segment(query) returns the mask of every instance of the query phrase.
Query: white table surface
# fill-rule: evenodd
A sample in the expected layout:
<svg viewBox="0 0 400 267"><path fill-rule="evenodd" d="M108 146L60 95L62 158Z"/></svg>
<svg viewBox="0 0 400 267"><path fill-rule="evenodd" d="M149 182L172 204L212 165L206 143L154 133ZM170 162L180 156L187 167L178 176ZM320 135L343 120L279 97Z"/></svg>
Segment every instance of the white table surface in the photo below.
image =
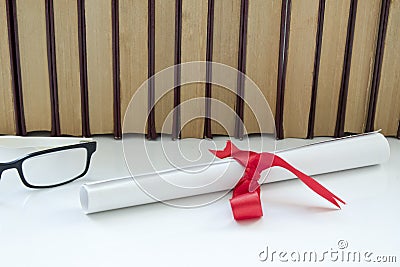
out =
<svg viewBox="0 0 400 267"><path fill-rule="evenodd" d="M378 266L375 256L396 256L397 263L386 263L382 266L399 266L400 259L400 140L389 138L391 156L389 162L382 165L316 176L315 178L348 203L341 210L333 209L331 205L309 190L298 179L262 185L262 199L264 215L261 219L237 223L232 218L228 195L215 203L200 208L186 209L175 208L158 203L89 215L82 213L79 198L79 188L84 182L128 176L129 172L125 166L121 142L106 136L94 138L98 141L98 150L94 156L90 171L86 177L70 184L53 189L31 190L22 185L14 169L3 173L0 184L0 266L271 266L275 265L284 266L295 263L295 266L309 266L310 263L294 262L290 255L294 256L315 251L320 259L324 256L323 266ZM342 251L368 253L371 262L367 263L361 257L361 263L341 262ZM278 143L278 147L292 147L322 139L307 140L286 139ZM268 247L270 255L266 261L260 261L260 253ZM346 249L338 249L338 240L344 240L341 244L348 244ZM287 252L281 257L289 262L281 262L278 256L279 252ZM270 254L275 251L273 261ZM335 251L339 252L337 261Z"/></svg>

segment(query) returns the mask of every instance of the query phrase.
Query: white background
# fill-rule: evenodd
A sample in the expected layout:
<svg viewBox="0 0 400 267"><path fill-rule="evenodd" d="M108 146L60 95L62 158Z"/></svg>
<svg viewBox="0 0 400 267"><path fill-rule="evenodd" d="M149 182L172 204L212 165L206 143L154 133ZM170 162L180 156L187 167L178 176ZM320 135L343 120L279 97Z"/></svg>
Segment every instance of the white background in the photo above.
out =
<svg viewBox="0 0 400 267"><path fill-rule="evenodd" d="M70 184L58 188L42 190L31 190L23 186L14 170L3 172L0 184L0 266L275 266L288 266L291 262L295 266L309 266L309 263L294 263L287 255L288 263L281 262L275 253L272 263L270 257L264 262L259 260L259 253L268 246L270 252L297 252L316 251L321 258L324 251L340 251L337 242L344 239L348 245L344 252L372 252L371 260L380 255L397 256L397 263L387 263L380 266L398 266L400 261L400 140L389 138L392 158L383 165L316 176L317 180L348 203L340 210L334 208L326 201L311 191L297 179L262 185L262 200L264 215L261 219L242 222L234 221L230 210L229 195L211 205L193 209L178 209L159 203L89 215L82 213L79 200L79 187L86 182L130 175L124 163L121 141L114 140L110 137L98 137L98 150L94 156L90 171L86 177ZM329 254L325 254L324 266L363 266L367 263L342 263L340 256L337 262L332 262ZM279 142L278 147L293 147L318 140L305 140L287 139ZM372 262L367 266L379 266Z"/></svg>

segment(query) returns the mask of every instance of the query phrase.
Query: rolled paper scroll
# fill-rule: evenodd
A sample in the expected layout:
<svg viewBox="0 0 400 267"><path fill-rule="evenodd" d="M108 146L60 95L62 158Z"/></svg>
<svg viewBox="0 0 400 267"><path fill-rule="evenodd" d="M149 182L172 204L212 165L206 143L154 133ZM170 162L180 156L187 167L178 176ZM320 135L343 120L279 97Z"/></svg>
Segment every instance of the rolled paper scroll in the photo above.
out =
<svg viewBox="0 0 400 267"><path fill-rule="evenodd" d="M205 166L192 166L190 172L183 172L175 170L168 170L162 175L168 182L161 183L159 174L149 174L133 177L128 177L84 184L80 191L80 198L83 211L88 214L98 212L162 201L164 201L232 189L244 174L244 167L234 160L228 160L213 163L208 168L201 172L195 172L196 169L201 169ZM276 155L288 162L299 170L311 176L327 173L351 169L380 164L388 160L390 155L389 145L385 137L380 133L375 132L366 134L330 140L291 149L276 151ZM296 176L279 167L272 167L266 178L259 181L265 183L296 178ZM196 180L197 185L199 179L203 179L205 185L212 177L220 177L208 186L197 188L193 190L179 190L170 184L179 184L183 181ZM152 188L151 195L143 188Z"/></svg>

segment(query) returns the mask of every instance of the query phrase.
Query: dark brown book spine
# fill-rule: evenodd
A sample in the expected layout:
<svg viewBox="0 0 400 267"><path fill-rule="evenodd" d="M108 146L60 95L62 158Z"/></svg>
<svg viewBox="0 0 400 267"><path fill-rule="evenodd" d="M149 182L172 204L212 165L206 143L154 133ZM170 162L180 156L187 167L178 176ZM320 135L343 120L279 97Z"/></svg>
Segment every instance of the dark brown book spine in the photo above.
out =
<svg viewBox="0 0 400 267"><path fill-rule="evenodd" d="M49 79L49 83L51 103L51 119L52 123L51 130L51 136L60 136L60 123L59 114L58 93L57 76L56 59L55 42L54 19L54 11L53 0L45 0L46 20L46 28L47 50L48 63Z"/></svg>
<svg viewBox="0 0 400 267"><path fill-rule="evenodd" d="M380 81L383 56L385 43L385 39L387 30L388 21L390 5L391 0L382 0L381 6L379 27L377 41L375 57L373 75L368 108L367 119L365 129L366 133L374 130L374 125L378 93Z"/></svg>
<svg viewBox="0 0 400 267"><path fill-rule="evenodd" d="M114 139L122 139L121 118L120 93L120 64L119 41L119 0L112 0L112 38L113 60L113 93L114 97L113 106L114 130Z"/></svg>
<svg viewBox="0 0 400 267"><path fill-rule="evenodd" d="M8 26L8 32L10 55L10 61L11 67L14 104L16 131L17 135L26 135L26 130L24 112L24 107L22 97L22 86L21 77L20 56L19 47L18 26L17 17L16 0L7 0L6 3Z"/></svg>
<svg viewBox="0 0 400 267"><path fill-rule="evenodd" d="M354 32L358 0L351 0L349 15L349 19L347 31L346 44L345 49L344 60L340 90L336 125L335 130L335 137L340 137L344 136L344 127L347 99L350 71L352 54L352 50L354 37Z"/></svg>
<svg viewBox="0 0 400 267"><path fill-rule="evenodd" d="M174 92L174 103L173 120L172 135L172 139L176 139L180 138L180 131L181 125L180 120L181 116L180 115L180 90L181 88L180 83L181 73L179 64L181 63L181 53L182 31L182 0L176 0L175 5L176 3L175 14L175 57L174 62L175 66L174 75L174 85L175 83Z"/></svg>
<svg viewBox="0 0 400 267"><path fill-rule="evenodd" d="M290 31L291 0L282 0L281 17L280 43L279 51L278 66L277 88L276 111L275 119L276 129L276 139L284 139L283 120L284 96L286 75L287 61Z"/></svg>
<svg viewBox="0 0 400 267"><path fill-rule="evenodd" d="M207 63L206 68L206 74L205 95L206 99L205 100L205 112L204 135L205 138L212 138L211 119L211 102L212 92L211 88L212 82L212 65L208 63L212 63L213 45L213 40L214 18L214 0L208 0L208 8L207 31L207 38L206 59Z"/></svg>
<svg viewBox="0 0 400 267"><path fill-rule="evenodd" d="M308 131L307 138L313 138L314 136L315 113L316 109L317 92L318 86L319 70L320 66L321 52L322 43L323 27L324 22L325 4L325 0L320 0L319 2L318 19L318 23L316 37L315 57L314 60L313 78L312 85L312 93L311 98L309 118Z"/></svg>
<svg viewBox="0 0 400 267"><path fill-rule="evenodd" d="M238 62L238 71L239 69L237 80L237 86L236 109L236 113L237 115L235 125L235 137L241 139L243 138L243 129L244 107L244 84L245 80L244 75L246 72L246 55L247 35L248 13L248 0L241 0L240 26L239 39Z"/></svg>
<svg viewBox="0 0 400 267"><path fill-rule="evenodd" d="M85 0L77 0L78 16L78 24L79 30L78 28L79 51L80 76L81 98L82 124L82 136L87 137L91 136L90 131L89 113L88 98L87 75L87 65L86 42L86 33L85 10Z"/></svg>
<svg viewBox="0 0 400 267"><path fill-rule="evenodd" d="M398 124L397 138L400 139L400 120Z"/></svg>
<svg viewBox="0 0 400 267"><path fill-rule="evenodd" d="M154 104L155 98L155 88L154 79L153 75L155 74L155 0L148 0L148 76L149 80L148 81L148 108L147 131L147 138L151 140L156 139L157 135L155 125L155 102Z"/></svg>

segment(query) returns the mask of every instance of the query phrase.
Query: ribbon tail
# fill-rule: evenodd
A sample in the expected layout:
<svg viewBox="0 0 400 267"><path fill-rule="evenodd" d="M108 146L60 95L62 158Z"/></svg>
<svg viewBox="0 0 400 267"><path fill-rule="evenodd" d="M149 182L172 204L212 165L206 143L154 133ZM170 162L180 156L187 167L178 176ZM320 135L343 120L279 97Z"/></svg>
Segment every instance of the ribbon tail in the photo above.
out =
<svg viewBox="0 0 400 267"><path fill-rule="evenodd" d="M215 150L209 149L209 151L217 157L221 159L228 157L230 157L235 153L241 151L241 150L236 147L230 140L228 140L224 149L222 150Z"/></svg>
<svg viewBox="0 0 400 267"><path fill-rule="evenodd" d="M272 166L279 166L284 168L296 175L298 178L312 190L321 196L340 209L340 206L338 202L343 203L341 204L346 204L343 200L338 197L331 192L315 180L309 176L298 170L281 158L275 155L274 160Z"/></svg>

